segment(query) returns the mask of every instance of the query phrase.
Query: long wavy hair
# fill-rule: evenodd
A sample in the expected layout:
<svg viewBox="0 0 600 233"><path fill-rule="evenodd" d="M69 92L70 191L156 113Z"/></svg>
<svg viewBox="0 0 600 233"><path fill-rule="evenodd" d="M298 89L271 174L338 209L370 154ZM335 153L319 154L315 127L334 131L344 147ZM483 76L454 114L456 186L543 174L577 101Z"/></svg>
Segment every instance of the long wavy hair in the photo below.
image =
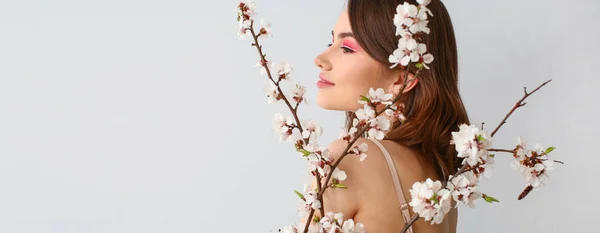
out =
<svg viewBox="0 0 600 233"><path fill-rule="evenodd" d="M418 84L411 90L403 95L401 101L405 106L405 114L407 118L404 123L396 122L383 140L392 140L406 146L419 149L435 166L437 174L444 180L450 175L457 171L461 163L457 157L454 146L449 144L452 131L457 131L460 124L469 124L469 119L458 89L458 60L456 42L452 22L445 6L440 0L433 0L428 6L433 15L429 20L430 33L422 36L422 42L426 44L428 52L434 56L435 60L429 65L430 69L420 70L418 76ZM395 36L395 27L393 20L397 6L406 1L400 0L349 0L347 6L352 31L359 45L373 58L382 64L387 70L391 64L388 60L389 55L397 48L399 36ZM354 112L346 112L346 129L352 128L352 121L355 117ZM399 65L395 69L414 74L416 67L403 67ZM415 0L408 0L409 3L419 5Z"/></svg>

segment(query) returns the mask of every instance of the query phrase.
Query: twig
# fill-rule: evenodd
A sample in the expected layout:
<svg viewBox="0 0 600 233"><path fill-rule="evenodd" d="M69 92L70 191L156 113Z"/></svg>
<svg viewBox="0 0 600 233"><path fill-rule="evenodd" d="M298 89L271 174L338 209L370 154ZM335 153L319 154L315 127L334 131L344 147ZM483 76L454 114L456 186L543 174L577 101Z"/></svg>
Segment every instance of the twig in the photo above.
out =
<svg viewBox="0 0 600 233"><path fill-rule="evenodd" d="M292 107L291 103L288 100L283 93L284 93L281 89L279 85L279 81L276 82L272 77L270 70L268 66L267 61L263 52L262 51L262 47L258 42L258 38L261 34L256 34L253 27L254 21L251 22L250 31L254 40L253 47L254 45L257 49L261 59L261 63L266 70L266 72L269 78L276 86L279 93L281 94L282 98L292 113L295 120L298 126L297 128L298 128L301 134L303 133L303 129L301 125L301 123L297 115L297 108ZM308 143L308 139L304 139L306 144Z"/></svg>
<svg viewBox="0 0 600 233"><path fill-rule="evenodd" d="M405 224L401 231L401 233L403 233L407 231L409 227L410 228L419 218L419 215L417 214L415 214L410 220L409 222Z"/></svg>
<svg viewBox="0 0 600 233"><path fill-rule="evenodd" d="M299 104L298 102L294 108L289 101L283 93L284 93L280 87L279 82L280 84L281 79L279 79L276 82L273 78L266 59L261 46L258 41L258 37L262 34L256 34L254 30L254 21L252 21L249 29L252 35L254 42L252 45L257 48L257 50L260 56L261 61L261 65L264 67L269 79L277 88L278 92L281 96L287 106L292 113L297 125L296 127L299 131L302 136L303 130L300 120L297 115L297 111ZM317 174L317 183L320 188L321 185L321 181ZM306 146L308 143L308 138L303 139ZM324 215L324 211L321 207L321 215ZM311 215L308 220L309 223L312 217ZM322 205L324 205L323 201L320 199Z"/></svg>
<svg viewBox="0 0 600 233"><path fill-rule="evenodd" d="M527 97L528 97L537 91L542 87L548 83L552 81L553 80L548 80L529 93L527 91L525 86L524 89L524 95L522 99L518 101L515 105L510 111L504 118L501 122L495 129L491 134L492 138L495 135L502 125L504 125L509 116L518 108L523 106L527 103L523 102Z"/></svg>
<svg viewBox="0 0 600 233"><path fill-rule="evenodd" d="M515 151L516 150L501 149L488 149L488 151L495 152L501 152L514 153Z"/></svg>

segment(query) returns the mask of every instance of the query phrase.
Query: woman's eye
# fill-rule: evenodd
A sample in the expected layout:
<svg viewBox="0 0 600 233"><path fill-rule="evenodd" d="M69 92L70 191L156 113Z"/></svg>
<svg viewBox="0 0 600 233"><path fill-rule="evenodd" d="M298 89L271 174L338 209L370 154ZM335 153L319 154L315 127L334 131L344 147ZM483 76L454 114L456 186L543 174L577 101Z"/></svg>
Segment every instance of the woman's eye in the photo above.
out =
<svg viewBox="0 0 600 233"><path fill-rule="evenodd" d="M343 53L352 53L355 51L352 49L348 48L344 46L341 46L343 47L339 47L343 50ZM329 42L328 47L330 47L334 44L330 43Z"/></svg>
<svg viewBox="0 0 600 233"><path fill-rule="evenodd" d="M351 49L344 46L345 47L341 47L344 51L342 52L347 53L351 53L355 51Z"/></svg>

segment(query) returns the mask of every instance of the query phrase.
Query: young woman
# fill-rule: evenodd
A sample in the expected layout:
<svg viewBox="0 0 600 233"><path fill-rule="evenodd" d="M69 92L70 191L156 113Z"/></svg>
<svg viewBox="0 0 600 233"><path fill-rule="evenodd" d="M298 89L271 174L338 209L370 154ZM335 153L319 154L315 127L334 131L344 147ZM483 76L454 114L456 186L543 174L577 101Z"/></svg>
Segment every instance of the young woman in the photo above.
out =
<svg viewBox="0 0 600 233"><path fill-rule="evenodd" d="M404 87L400 103L405 105L406 122L402 123L395 121L383 141L360 138L355 144L368 143L368 156L363 162L356 156L346 156L338 167L346 172L348 178L343 182L349 189L327 189L324 195L325 214L330 211L343 213L345 219L353 218L356 223L363 223L366 231L374 233L398 233L414 214L410 206L410 189L415 182L422 182L429 178L442 181L458 170L460 164L453 146L449 144L452 131L457 131L461 123L470 124L458 90L457 51L453 27L448 13L441 0L434 0L427 6L433 14L429 19L430 34L424 34L423 41L427 46L427 50L436 59L429 65L430 69L422 69L414 80L415 65L406 68L400 65L391 70L388 58L398 46L398 38L393 21L397 6L405 1L399 0L349 0L346 8L341 14L332 32L332 44L316 57L314 62L320 70L317 102L323 109L347 112L347 127L352 127L353 112L363 107L356 102L372 88L380 88L398 95L404 83L404 74L409 71L409 83ZM452 209L441 224L431 224L421 218L407 231L415 233L456 233L457 209ZM338 157L348 143L340 138L328 146L334 157ZM409 0L410 4L419 5L415 0Z"/></svg>

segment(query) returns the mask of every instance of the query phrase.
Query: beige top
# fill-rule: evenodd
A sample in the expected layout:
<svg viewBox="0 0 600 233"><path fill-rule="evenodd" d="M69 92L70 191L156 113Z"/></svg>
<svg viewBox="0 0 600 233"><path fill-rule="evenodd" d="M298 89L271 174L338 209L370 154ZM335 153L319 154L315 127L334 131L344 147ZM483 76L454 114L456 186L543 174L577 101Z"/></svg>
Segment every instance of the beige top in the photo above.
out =
<svg viewBox="0 0 600 233"><path fill-rule="evenodd" d="M408 205L403 194L401 186L399 179L397 175L398 174L392 159L389 153L379 141L374 139L370 139L380 148L384 155L390 170L397 195L400 204L399 208L400 207L405 224L407 224L410 220L410 214L408 209ZM408 233L412 233L412 226L410 226L407 231Z"/></svg>

